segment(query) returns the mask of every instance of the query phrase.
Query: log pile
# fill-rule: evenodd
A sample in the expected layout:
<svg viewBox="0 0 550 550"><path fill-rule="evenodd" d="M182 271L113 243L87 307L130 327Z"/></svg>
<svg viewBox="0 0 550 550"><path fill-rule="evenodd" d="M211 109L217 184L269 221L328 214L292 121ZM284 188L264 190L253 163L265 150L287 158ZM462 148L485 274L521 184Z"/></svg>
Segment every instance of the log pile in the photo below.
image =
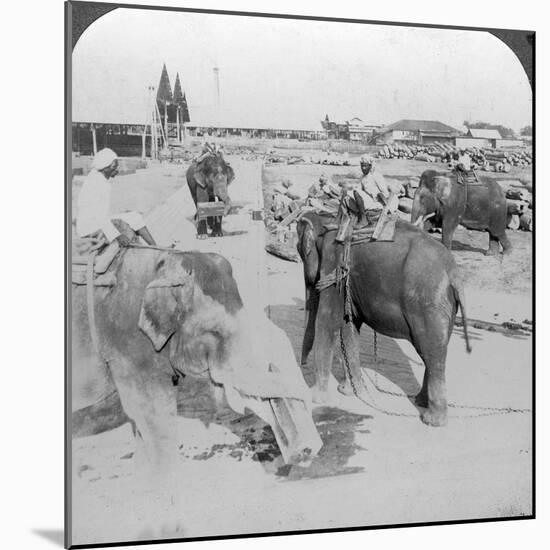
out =
<svg viewBox="0 0 550 550"><path fill-rule="evenodd" d="M515 185L511 185L505 189L505 193L507 204L507 211L508 217L507 228L513 230L532 231L533 227L532 216L532 205L533 207L532 194L519 182ZM501 185L507 182L499 182Z"/></svg>
<svg viewBox="0 0 550 550"><path fill-rule="evenodd" d="M378 158L394 159L395 158L412 159L427 162L441 162L451 164L456 162L459 154L463 151L469 154L472 161L472 168L487 171L508 173L512 166L528 166L532 164L532 150L527 148L509 150L471 147L467 148L462 148L446 143L435 142L429 145L386 144L377 153Z"/></svg>

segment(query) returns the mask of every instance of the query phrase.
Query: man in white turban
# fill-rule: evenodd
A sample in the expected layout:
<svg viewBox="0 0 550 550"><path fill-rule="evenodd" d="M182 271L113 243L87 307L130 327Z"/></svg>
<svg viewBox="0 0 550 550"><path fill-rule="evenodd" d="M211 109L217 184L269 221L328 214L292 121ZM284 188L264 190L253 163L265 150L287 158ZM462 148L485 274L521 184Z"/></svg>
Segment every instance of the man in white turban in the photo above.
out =
<svg viewBox="0 0 550 550"><path fill-rule="evenodd" d="M365 209L370 210L380 210L390 201L389 207L392 212L397 209L397 197L392 194L381 172L375 169L375 159L370 155L363 155L360 160L360 165L363 176L360 183L359 193L365 204Z"/></svg>
<svg viewBox="0 0 550 550"><path fill-rule="evenodd" d="M116 239L121 246L129 246L129 238L120 232L114 224L112 220L121 220L127 224L150 245L156 244L141 215L136 212L127 212L115 214L110 214L111 182L118 172L118 161L116 153L110 149L106 148L99 151L95 156L92 163L92 169L86 177L78 198L76 231L79 237L102 234L109 243Z"/></svg>

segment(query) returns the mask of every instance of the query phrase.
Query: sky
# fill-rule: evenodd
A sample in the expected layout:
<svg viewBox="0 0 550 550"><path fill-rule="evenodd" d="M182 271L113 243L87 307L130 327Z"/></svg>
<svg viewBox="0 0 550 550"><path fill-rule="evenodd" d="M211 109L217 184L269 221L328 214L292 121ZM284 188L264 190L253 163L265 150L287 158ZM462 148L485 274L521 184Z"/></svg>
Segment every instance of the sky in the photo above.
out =
<svg viewBox="0 0 550 550"><path fill-rule="evenodd" d="M158 86L163 63L166 63L173 89L177 71L188 100L191 123L222 126L321 129L320 122L327 113L331 120L344 121L356 116L369 123L389 124L403 118L437 120L460 128L465 120L503 124L517 131L531 122L532 96L530 85L518 59L504 43L486 32L415 28L367 24L307 21L118 8L94 22L83 34L73 50L73 121L127 123L145 123L149 104L148 85ZM219 67L220 103L216 101L214 67Z"/></svg>

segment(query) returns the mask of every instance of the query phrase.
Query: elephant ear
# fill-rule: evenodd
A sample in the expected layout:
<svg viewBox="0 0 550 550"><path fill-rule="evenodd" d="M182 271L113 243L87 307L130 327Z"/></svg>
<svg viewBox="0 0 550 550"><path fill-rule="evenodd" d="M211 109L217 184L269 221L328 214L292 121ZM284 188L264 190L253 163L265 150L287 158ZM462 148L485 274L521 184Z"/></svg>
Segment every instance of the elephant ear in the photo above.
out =
<svg viewBox="0 0 550 550"><path fill-rule="evenodd" d="M206 179L206 175L202 166L199 164L196 168L194 173L193 176L198 185L203 188L206 188L207 184Z"/></svg>
<svg viewBox="0 0 550 550"><path fill-rule="evenodd" d="M309 220L304 219L299 222L302 228L301 234L301 238L299 240L299 250L305 259L311 252L315 244L315 239L313 229L310 224Z"/></svg>
<svg viewBox="0 0 550 550"><path fill-rule="evenodd" d="M452 182L448 177L444 176L434 176L435 191L436 195L441 203L445 205L450 197L452 189Z"/></svg>
<svg viewBox="0 0 550 550"><path fill-rule="evenodd" d="M226 168L227 184L228 186L235 178L235 173L232 167L227 163L225 163Z"/></svg>
<svg viewBox="0 0 550 550"><path fill-rule="evenodd" d="M187 271L178 263L172 262L167 266L162 259L158 271L159 277L148 284L144 292L138 325L141 330L149 337L156 351L160 351L182 323L192 304L194 292L194 278L192 272Z"/></svg>

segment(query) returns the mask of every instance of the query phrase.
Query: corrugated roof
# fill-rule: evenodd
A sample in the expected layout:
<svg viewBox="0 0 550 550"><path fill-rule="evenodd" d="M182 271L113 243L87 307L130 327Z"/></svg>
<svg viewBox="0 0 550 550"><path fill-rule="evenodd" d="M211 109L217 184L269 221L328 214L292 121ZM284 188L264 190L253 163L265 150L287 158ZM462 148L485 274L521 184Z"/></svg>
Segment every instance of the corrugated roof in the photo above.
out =
<svg viewBox="0 0 550 550"><path fill-rule="evenodd" d="M497 129L483 129L469 128L469 132L471 136L476 138L491 139L502 139L502 137Z"/></svg>
<svg viewBox="0 0 550 550"><path fill-rule="evenodd" d="M381 129L378 133L386 133L393 130L430 132L437 133L458 133L458 131L454 128L438 121L402 119Z"/></svg>

